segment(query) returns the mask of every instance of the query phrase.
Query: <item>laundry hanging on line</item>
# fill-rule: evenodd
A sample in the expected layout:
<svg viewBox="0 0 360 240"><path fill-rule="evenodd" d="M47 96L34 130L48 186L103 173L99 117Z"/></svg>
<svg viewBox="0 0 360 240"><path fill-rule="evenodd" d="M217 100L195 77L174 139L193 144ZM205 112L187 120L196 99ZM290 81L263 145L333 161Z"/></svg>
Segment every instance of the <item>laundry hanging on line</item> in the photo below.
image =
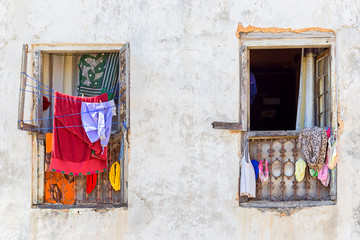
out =
<svg viewBox="0 0 360 240"><path fill-rule="evenodd" d="M69 126L73 126L82 125L81 116L79 115L72 115L74 116L63 118L54 118L53 143L53 148L50 166L50 170L53 171L74 175L87 175L100 172L107 170L107 147L105 147L103 151L100 141L92 143L89 139L83 127L66 127ZM82 102L106 102L108 98L106 93L96 97L75 97L55 92L55 96L60 97L55 99L54 112L54 116L64 115L81 112L81 106ZM96 153L92 154L92 150Z"/></svg>
<svg viewBox="0 0 360 240"><path fill-rule="evenodd" d="M100 140L101 146L104 147L108 144L111 132L111 125L113 114L111 107L112 102L90 103L83 102L81 106L81 118L84 129L90 141L93 143Z"/></svg>
<svg viewBox="0 0 360 240"><path fill-rule="evenodd" d="M55 100L60 100L71 101L79 103L84 99L72 99L59 95L61 94L57 94L50 88L48 89L50 90L45 90L55 94L53 95L47 95L50 97L54 98L55 101L53 102L48 101L48 100L42 92L36 92L32 91L32 93L37 94L43 95L43 103L44 109L42 110L46 110L49 106L51 104L57 102L59 102ZM69 126L65 124L56 126L55 122L56 120L55 119L59 118L68 117L73 118L73 116L79 115L82 113L80 112L75 112L70 114L58 115L54 114L54 117L50 117L42 119L44 120L52 118L54 119L54 124L53 131L56 132L58 131L55 129L65 129L69 131L71 127L72 128L80 128L84 126L81 123L80 125L70 124L72 126ZM105 101L112 97L109 97L109 95L110 95L114 96L116 92L121 86L121 84L116 85L117 78L116 76L116 81L111 86L111 84L106 87L108 88L102 91L108 93L108 99L104 99L107 106L106 107L111 109L110 113L112 112L113 115L116 115L116 108L111 106L116 106L121 104L114 105L116 103L112 100L111 104L109 106L109 102ZM78 175L82 175L91 173L92 172L81 173L66 171L68 170L50 169L53 171L64 173L69 172L69 174ZM103 123L106 125L105 128L110 130L108 135L109 137L112 123L108 121ZM107 145L108 140L103 139L101 139L107 141L105 142L99 141L103 147ZM103 109L99 110L101 111L96 110L92 111L97 113L102 112L107 112L107 110ZM28 87L37 88L42 91L46 89L41 89L38 87L29 85L25 85ZM126 122L121 122L123 125L126 130ZM36 119L32 120L28 120L30 121L34 121L43 120L41 119ZM56 151L53 152L55 153L49 153L52 155L56 155ZM123 94L113 99L120 98ZM44 128L40 128L38 129L33 129L35 130L46 129ZM54 167L54 163L56 161L52 161L53 163L51 166ZM95 154L93 156L98 158L99 156ZM89 113L89 115L91 111L87 111L84 113ZM65 120L62 122L69 122L69 120ZM106 152L102 152L105 156L106 156ZM25 91L27 90L25 89L20 89ZM115 68L118 69L118 66ZM118 124L120 123L116 123L114 124ZM56 142L55 139L54 142ZM92 151L94 151L93 148ZM125 103L120 103L123 104ZM92 141L95 142L97 141ZM99 172L101 171L100 169ZM96 186L96 181L95 184Z"/></svg>

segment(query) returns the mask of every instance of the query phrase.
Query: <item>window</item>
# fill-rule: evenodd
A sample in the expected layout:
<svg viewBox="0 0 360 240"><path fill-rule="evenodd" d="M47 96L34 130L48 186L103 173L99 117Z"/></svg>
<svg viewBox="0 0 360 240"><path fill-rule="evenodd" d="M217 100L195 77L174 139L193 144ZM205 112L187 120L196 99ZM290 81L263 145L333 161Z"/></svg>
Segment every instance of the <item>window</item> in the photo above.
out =
<svg viewBox="0 0 360 240"><path fill-rule="evenodd" d="M28 131L32 136L33 155L32 160L32 206L42 208L106 207L118 207L127 206L127 169L129 158L128 154L130 141L129 96L130 70L129 66L130 48L128 43L122 44L97 45L87 44L33 44L30 50L27 44L23 46L23 53L20 83L18 125L19 130ZM66 174L50 171L47 161L49 154L46 150L46 133L52 132L54 108L53 104L54 98L54 90L69 95L80 95L78 88L80 76L79 64L81 56L86 54L96 57L106 56L113 57L114 86L107 92L115 94L114 98L116 113L112 118L111 133L107 155L107 171L97 173L95 190L88 194L86 190L86 176L71 174ZM120 165L120 191L115 191L112 187L109 180L109 170L113 163L118 161ZM51 104L46 110L45 106L47 101Z"/></svg>
<svg viewBox="0 0 360 240"><path fill-rule="evenodd" d="M300 68L302 49L294 48L296 49L250 49L250 71L252 75L254 83L250 85L250 131L267 130L294 130L296 123L297 97L299 89Z"/></svg>
<svg viewBox="0 0 360 240"><path fill-rule="evenodd" d="M308 172L308 167L303 181L297 182L295 178L295 162L302 155L297 147L299 129L309 126L331 127L333 134L337 134L335 66L335 35L331 32L311 32L289 33L250 32L240 34L240 110L238 122L214 122L213 127L217 129L225 129L237 132L241 135L241 155L243 155L245 142L249 142L249 148L250 158L259 161L265 159L269 162L269 180L263 184L257 179L256 186L256 198L250 200L246 197L239 197L240 206L245 207L275 208L288 207L299 207L335 204L336 196L336 168L331 171L331 177L329 187L324 187L319 180L312 178ZM257 90L252 89L252 77L255 77Z"/></svg>

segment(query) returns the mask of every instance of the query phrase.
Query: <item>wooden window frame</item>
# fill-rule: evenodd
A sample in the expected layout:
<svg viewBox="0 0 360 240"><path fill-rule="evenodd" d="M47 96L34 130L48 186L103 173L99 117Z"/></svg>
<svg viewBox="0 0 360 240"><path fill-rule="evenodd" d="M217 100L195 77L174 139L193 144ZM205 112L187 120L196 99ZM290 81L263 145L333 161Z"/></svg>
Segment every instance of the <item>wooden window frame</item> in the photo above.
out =
<svg viewBox="0 0 360 240"><path fill-rule="evenodd" d="M23 122L25 108L30 106L31 119L38 118L40 98L40 94L25 94L25 92L20 90L19 96L18 129L26 131L31 135L32 149L32 161L31 165L32 169L31 178L31 204L32 208L66 209L73 208L101 208L128 207L128 168L130 145L130 43L108 44L80 44L76 43L54 44L32 44L30 48L27 44L23 44L23 51L21 67L20 85L20 89L25 89L25 85L27 81L25 73L41 81L42 65L42 61L41 57L42 53L64 53L109 52L118 52L121 54L126 54L126 65L122 72L120 65L119 75L123 74L126 85L126 128L123 129L124 133L124 158L121 171L124 174L121 185L121 203L99 204L86 204L70 205L44 204L44 181L45 173L44 169L45 149L45 134L33 129L39 128L37 123L28 124ZM27 106L25 102L30 102ZM120 113L118 117L120 120Z"/></svg>
<svg viewBox="0 0 360 240"><path fill-rule="evenodd" d="M322 66L323 72L319 73L319 67L315 67L315 74L316 102L317 109L316 114L316 120L317 126L327 125L327 120L329 119L330 121L332 112L330 110L329 101L326 101L327 97L331 100L331 96L330 87L329 89L325 89L326 85L326 81L325 78L328 78L327 81L331 80L331 76L329 80L329 73L324 71L324 70L328 67L324 65L326 57L327 58L329 62L330 58L331 60L330 49L327 49L316 57L315 62L316 66L318 65L318 62L323 62L323 68ZM323 81L321 85L321 80ZM321 102L321 98L323 99Z"/></svg>
<svg viewBox="0 0 360 240"><path fill-rule="evenodd" d="M235 122L213 122L213 128L218 129L229 130L240 134L240 156L244 155L244 149L245 143L250 138L254 138L274 136L289 136L298 135L299 131L250 131L250 60L249 58L251 49L276 49L299 48L329 48L330 74L330 124L334 134L337 134L338 123L337 118L337 100L336 71L336 47L335 45L336 41L334 32L314 32L310 32L293 33L289 32L275 33L253 32L240 34L239 44L239 119ZM330 184L330 201L315 201L309 202L305 201L293 202L270 202L264 201L246 202L240 196L239 201L239 205L243 207L268 208L281 208L306 207L328 205L336 204L337 194L337 168L332 169Z"/></svg>

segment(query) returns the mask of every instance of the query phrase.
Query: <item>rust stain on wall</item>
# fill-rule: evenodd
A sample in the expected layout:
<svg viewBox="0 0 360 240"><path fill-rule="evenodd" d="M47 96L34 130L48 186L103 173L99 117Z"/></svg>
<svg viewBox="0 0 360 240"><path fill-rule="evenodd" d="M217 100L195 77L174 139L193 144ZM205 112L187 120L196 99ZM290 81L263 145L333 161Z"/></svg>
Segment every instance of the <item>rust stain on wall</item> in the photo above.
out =
<svg viewBox="0 0 360 240"><path fill-rule="evenodd" d="M281 33L286 32L299 33L308 31L327 32L331 32L335 33L335 31L331 29L322 28L318 27L314 27L298 29L287 28L269 27L263 28L250 25L249 26L245 28L240 22L238 25L238 27L236 32L236 36L239 38L240 38L240 34L245 33L255 32L272 33Z"/></svg>

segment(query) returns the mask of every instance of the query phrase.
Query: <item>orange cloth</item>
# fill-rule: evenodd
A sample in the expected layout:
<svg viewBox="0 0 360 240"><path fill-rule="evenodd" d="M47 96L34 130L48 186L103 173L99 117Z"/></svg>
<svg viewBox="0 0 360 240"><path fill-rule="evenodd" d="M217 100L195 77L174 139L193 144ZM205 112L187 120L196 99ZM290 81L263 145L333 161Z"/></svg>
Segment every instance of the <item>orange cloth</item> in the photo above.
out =
<svg viewBox="0 0 360 240"><path fill-rule="evenodd" d="M76 197L75 188L75 182L74 180L75 176L65 175L60 173L54 172L45 172L45 197L44 202L47 203L60 203L66 205L73 205L75 202L75 195ZM59 198L61 198L59 202L54 199ZM60 194L55 191L59 191L60 189Z"/></svg>
<svg viewBox="0 0 360 240"><path fill-rule="evenodd" d="M51 153L52 149L52 143L53 135L50 131L49 133L45 133L46 149L46 153Z"/></svg>

